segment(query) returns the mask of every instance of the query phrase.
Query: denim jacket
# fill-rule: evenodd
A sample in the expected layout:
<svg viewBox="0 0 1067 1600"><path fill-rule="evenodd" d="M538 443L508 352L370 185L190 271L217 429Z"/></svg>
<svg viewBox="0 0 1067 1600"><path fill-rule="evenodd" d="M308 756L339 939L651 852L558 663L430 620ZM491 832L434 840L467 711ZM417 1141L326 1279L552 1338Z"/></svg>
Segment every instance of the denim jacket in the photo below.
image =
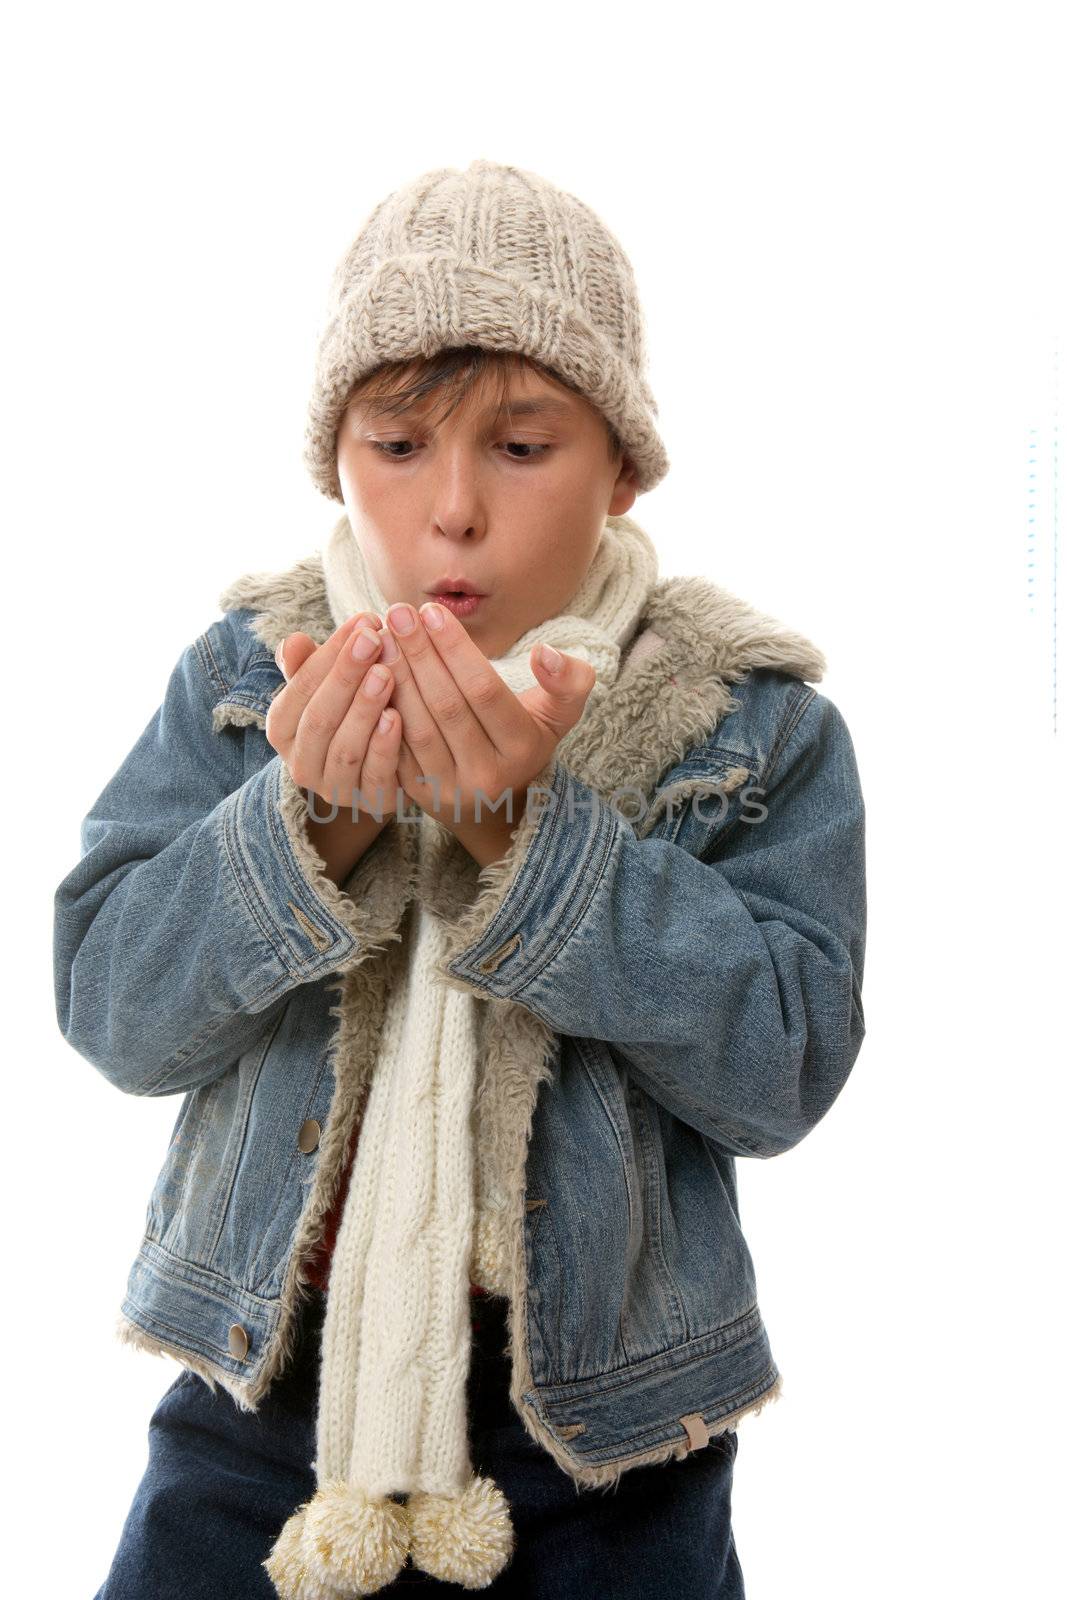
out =
<svg viewBox="0 0 1067 1600"><path fill-rule="evenodd" d="M55 891L54 966L58 1024L71 1047L127 1094L182 1096L116 1322L120 1339L173 1357L251 1411L289 1360L307 1287L301 1264L321 1235L374 1067L383 1008L414 895L430 903L449 927L444 979L479 996L481 1101L486 1147L476 1280L508 1298L512 1401L527 1430L578 1483L607 1484L629 1467L696 1450L781 1391L738 1210L735 1160L788 1152L822 1119L843 1087L865 1037L861 993L866 921L864 807L851 737L835 704L814 688L826 663L810 642L699 576L660 580L614 683L556 748L504 858L481 870L450 836L434 872L417 857L413 827L394 817L338 888L304 831L307 801L263 731L270 700L285 684L272 651L293 630L323 641L333 629L317 553L279 574L248 574L220 597L221 615L180 654L159 708L81 824L81 857Z"/></svg>

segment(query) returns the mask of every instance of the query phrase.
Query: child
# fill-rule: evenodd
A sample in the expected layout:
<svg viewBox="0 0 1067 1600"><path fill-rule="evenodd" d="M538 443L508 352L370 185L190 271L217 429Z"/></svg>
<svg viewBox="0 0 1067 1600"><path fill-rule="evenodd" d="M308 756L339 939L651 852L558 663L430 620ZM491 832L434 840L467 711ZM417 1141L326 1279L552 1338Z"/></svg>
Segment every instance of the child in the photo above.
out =
<svg viewBox="0 0 1067 1600"><path fill-rule="evenodd" d="M83 823L81 859L56 891L56 1006L65 1038L126 1093L184 1095L118 1320L120 1338L183 1365L151 1419L149 1461L99 1600L220 1594L330 1600L422 1583L520 1596L743 1596L729 1508L738 1423L781 1391L738 1214L735 1158L779 1155L809 1133L841 1091L863 1039L864 809L851 739L836 706L814 689L826 663L809 642L702 577L660 579L653 542L627 512L668 470L646 378L643 323L628 257L589 207L528 171L479 160L426 174L379 203L335 272L309 413L306 460L316 486L345 509L322 549L281 573L248 574L221 596L222 615L181 654L158 711Z"/></svg>

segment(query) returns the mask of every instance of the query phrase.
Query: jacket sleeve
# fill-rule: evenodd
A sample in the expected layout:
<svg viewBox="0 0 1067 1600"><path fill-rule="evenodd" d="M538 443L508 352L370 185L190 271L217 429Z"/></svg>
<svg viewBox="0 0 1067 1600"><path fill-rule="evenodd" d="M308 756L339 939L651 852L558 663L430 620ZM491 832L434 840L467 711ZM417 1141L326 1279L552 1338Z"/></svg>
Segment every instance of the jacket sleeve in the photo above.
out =
<svg viewBox="0 0 1067 1600"><path fill-rule="evenodd" d="M184 650L171 675L160 707L80 825L81 856L55 891L53 937L55 999L60 1030L72 1046L122 1091L150 1096L183 1092L220 1076L263 1034L296 986L347 970L397 934L402 905L397 875L373 871L381 836L357 863L343 890L334 885L306 833L307 799L277 754L246 779L242 737L212 730L212 707L227 685L218 683L219 663L233 652L224 618Z"/></svg>
<svg viewBox="0 0 1067 1600"><path fill-rule="evenodd" d="M736 821L700 855L666 838L638 837L630 821L554 759L539 777L548 794L544 811L526 810L505 857L482 870L483 892L454 923L440 973L456 986L521 1003L560 1033L604 1041L641 1087L675 1115L732 1154L770 1157L791 1148L813 1128L837 1097L858 1055L865 1031L861 995L866 925L864 805L852 742L841 713L825 696L814 694L786 739L754 805L765 812L761 821Z"/></svg>

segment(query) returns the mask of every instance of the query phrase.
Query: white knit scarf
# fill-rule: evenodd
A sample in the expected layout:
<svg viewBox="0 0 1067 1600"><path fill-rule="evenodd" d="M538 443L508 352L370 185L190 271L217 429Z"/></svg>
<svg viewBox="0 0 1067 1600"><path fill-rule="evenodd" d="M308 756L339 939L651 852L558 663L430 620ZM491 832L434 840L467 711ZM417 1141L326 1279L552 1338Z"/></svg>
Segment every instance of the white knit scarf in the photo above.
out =
<svg viewBox="0 0 1067 1600"><path fill-rule="evenodd" d="M323 1334L317 1425L316 1495L285 1524L265 1565L283 1600L342 1600L371 1593L393 1580L408 1558L432 1576L470 1588L485 1588L510 1559L515 1539L506 1500L496 1483L475 1473L469 1453L466 1395L471 1343L470 1271L475 1213L475 1153L472 1129L477 1053L473 994L444 986L433 973L445 950L440 920L419 901L401 975L388 996L382 1035L331 1265ZM654 545L643 531L629 518L606 521L592 563L566 611L525 632L493 665L514 693L537 683L529 664L530 650L541 639L596 666L598 686L612 683L659 571ZM328 600L335 625L362 609L385 615L386 605L345 515L322 550ZM430 818L418 819L420 848Z"/></svg>

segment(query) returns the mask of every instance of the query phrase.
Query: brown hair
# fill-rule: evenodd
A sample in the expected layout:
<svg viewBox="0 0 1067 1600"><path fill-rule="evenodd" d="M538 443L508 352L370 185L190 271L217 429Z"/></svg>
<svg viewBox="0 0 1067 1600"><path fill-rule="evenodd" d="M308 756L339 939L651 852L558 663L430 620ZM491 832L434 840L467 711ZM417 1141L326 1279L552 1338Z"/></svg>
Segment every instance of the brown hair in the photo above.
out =
<svg viewBox="0 0 1067 1600"><path fill-rule="evenodd" d="M496 422L509 415L510 376L515 369L527 367L578 395L582 392L553 369L520 351L495 351L475 345L446 348L428 358L419 356L406 360L384 363L356 383L346 399L346 407L358 398L374 416L404 411L430 393L439 392L439 402L431 410L431 415L443 420L460 406L483 376L497 376ZM623 454L622 440L613 425L604 417L609 459L617 462Z"/></svg>

